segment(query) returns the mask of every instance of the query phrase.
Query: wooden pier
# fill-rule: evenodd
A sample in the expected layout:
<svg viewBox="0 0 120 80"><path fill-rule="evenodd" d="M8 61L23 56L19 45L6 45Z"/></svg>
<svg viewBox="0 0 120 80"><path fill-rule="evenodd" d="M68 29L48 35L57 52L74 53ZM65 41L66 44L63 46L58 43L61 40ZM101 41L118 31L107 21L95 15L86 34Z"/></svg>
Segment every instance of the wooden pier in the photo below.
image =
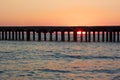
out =
<svg viewBox="0 0 120 80"><path fill-rule="evenodd" d="M66 41L70 42L69 41L79 42L77 41L82 42L120 42L120 26L88 26L90 27L86 26L81 26L83 27L75 26L24 26L26 27L22 26L21 27L19 26L1 26L0 29L0 41L6 40L11 41L40 41ZM60 40L58 39L58 35L62 36ZM71 39L71 32L73 37L73 40L71 40ZM41 34L45 35L43 40ZM81 33L79 34L76 32L81 31ZM49 35L49 40L47 37L48 33ZM66 34L67 36L67 40L66 39ZM54 39L52 38L54 37ZM54 36L53 35L54 33Z"/></svg>

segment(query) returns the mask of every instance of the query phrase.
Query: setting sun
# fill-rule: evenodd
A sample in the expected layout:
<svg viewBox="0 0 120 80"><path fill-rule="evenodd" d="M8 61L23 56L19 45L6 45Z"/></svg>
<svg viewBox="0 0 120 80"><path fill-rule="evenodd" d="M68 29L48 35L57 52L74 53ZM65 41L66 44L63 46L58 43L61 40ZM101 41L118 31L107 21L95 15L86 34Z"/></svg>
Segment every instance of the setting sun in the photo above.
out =
<svg viewBox="0 0 120 80"><path fill-rule="evenodd" d="M77 31L77 34L81 34L81 31Z"/></svg>
<svg viewBox="0 0 120 80"><path fill-rule="evenodd" d="M77 34L85 34L85 32L81 31L77 31Z"/></svg>

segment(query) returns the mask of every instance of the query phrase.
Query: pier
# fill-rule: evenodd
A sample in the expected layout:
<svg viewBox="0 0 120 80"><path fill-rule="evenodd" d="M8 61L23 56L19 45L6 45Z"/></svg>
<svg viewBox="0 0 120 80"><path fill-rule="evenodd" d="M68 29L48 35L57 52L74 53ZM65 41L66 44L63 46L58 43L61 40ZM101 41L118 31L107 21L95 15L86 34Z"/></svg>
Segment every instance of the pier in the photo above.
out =
<svg viewBox="0 0 120 80"><path fill-rule="evenodd" d="M68 42L72 41L77 42L120 42L120 26L79 26L81 27L77 26L1 26L0 29L0 41L61 41L65 42L66 41ZM78 32L81 32L79 35ZM60 39L57 37L60 36ZM72 40L71 38L72 35Z"/></svg>

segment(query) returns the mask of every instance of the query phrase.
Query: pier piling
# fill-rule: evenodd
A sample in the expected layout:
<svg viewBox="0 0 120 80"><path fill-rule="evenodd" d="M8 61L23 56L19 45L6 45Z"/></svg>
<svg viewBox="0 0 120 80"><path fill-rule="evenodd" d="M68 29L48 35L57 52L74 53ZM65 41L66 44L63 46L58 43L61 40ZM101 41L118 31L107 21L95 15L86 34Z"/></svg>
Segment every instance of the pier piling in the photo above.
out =
<svg viewBox="0 0 120 80"><path fill-rule="evenodd" d="M64 32L63 30L61 33L61 41L65 41L65 37Z"/></svg>

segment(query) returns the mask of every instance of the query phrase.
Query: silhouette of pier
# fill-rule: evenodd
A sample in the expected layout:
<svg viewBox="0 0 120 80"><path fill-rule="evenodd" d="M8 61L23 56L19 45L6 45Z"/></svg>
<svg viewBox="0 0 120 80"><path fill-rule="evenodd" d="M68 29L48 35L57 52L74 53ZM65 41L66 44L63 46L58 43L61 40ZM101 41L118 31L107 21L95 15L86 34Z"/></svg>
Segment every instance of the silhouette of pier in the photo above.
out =
<svg viewBox="0 0 120 80"><path fill-rule="evenodd" d="M77 42L77 41L82 42L120 42L120 26L88 26L90 27L84 26L81 27L77 26L20 26L22 27L18 26L1 26L0 29L0 41L6 40L10 41L8 40L15 41L42 41L69 41L67 42L71 41L71 33L72 33L73 39L72 41ZM58 39L58 35L62 36L60 40ZM42 38L41 34L43 34L44 35L44 39L42 40ZM76 32L81 31L81 33L79 34ZM49 35L49 39L48 40L47 35ZM67 40L66 40L66 36L67 36ZM52 38L54 37L54 39ZM54 33L54 36L53 35Z"/></svg>

